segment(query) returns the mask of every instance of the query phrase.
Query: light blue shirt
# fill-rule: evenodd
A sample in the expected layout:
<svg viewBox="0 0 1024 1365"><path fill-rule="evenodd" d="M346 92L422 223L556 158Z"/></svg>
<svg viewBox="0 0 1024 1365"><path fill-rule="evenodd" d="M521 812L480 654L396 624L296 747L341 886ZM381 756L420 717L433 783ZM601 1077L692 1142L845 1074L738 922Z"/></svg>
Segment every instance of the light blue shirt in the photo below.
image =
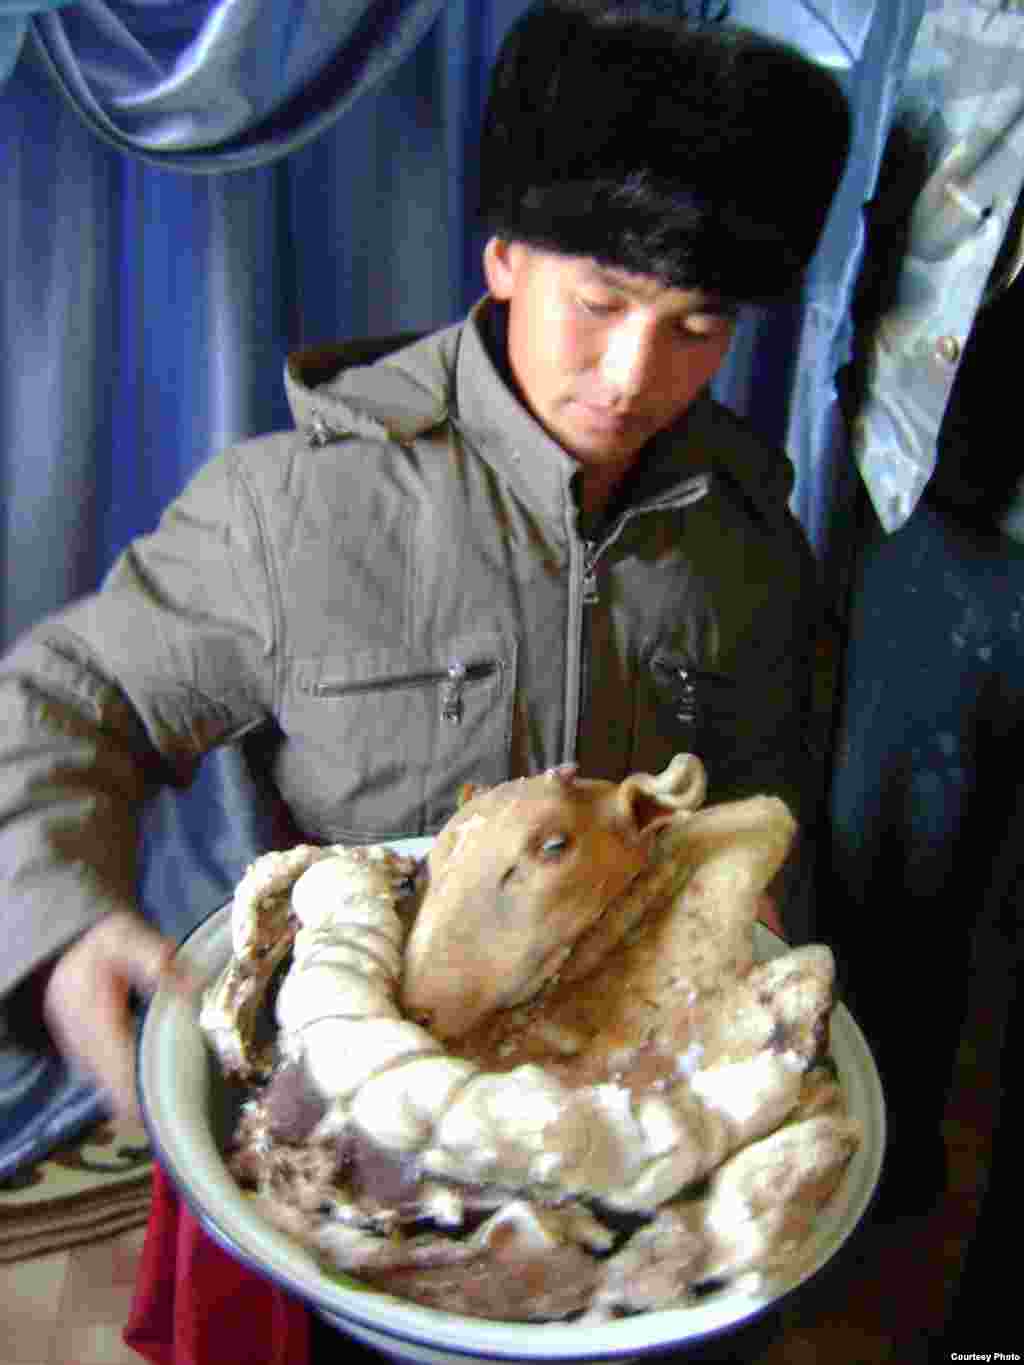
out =
<svg viewBox="0 0 1024 1365"><path fill-rule="evenodd" d="M894 532L908 520L934 471L938 433L973 321L989 289L1003 288L1022 264L1022 242L1008 243L1008 264L999 281L989 278L1024 180L1024 4L1005 0L929 0L911 52L897 115L917 144L927 149L927 176L913 204L907 243L892 302L868 343L868 389L851 434L852 450L884 530ZM1005 529L1024 526L1024 509L1018 508Z"/></svg>

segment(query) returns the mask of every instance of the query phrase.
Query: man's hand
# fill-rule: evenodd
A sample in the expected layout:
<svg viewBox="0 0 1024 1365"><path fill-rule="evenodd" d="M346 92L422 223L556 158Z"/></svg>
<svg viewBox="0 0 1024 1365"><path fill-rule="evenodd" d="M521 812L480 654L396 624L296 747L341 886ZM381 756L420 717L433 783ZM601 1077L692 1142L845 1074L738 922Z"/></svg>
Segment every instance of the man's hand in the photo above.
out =
<svg viewBox="0 0 1024 1365"><path fill-rule="evenodd" d="M175 944L155 931L139 914L117 910L104 917L63 953L53 969L43 997L44 1014L55 1042L63 1054L85 1068L106 1091L114 1112L122 1117L139 1119L135 1071L135 1023L130 1006L130 992L152 993L159 984L169 984L187 994L197 989L199 984L175 959Z"/></svg>

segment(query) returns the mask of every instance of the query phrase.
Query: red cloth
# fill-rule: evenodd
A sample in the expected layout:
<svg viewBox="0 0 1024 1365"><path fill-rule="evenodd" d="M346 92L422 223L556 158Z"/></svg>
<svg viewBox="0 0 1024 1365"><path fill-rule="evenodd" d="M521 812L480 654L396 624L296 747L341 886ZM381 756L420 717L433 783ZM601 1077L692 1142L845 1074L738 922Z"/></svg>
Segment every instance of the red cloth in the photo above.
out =
<svg viewBox="0 0 1024 1365"><path fill-rule="evenodd" d="M153 1202L141 1257L130 1318L123 1335L126 1344L154 1365L309 1365L310 1347L309 1312L303 1302L239 1262L209 1237L187 1207L180 1202L166 1174L156 1165L154 1172Z"/></svg>

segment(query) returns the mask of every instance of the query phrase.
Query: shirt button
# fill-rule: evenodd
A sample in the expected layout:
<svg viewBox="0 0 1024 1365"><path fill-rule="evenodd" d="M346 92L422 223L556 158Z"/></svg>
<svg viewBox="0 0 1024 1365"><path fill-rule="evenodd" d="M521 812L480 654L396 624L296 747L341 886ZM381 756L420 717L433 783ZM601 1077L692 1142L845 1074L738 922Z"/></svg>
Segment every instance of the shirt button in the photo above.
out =
<svg viewBox="0 0 1024 1365"><path fill-rule="evenodd" d="M935 353L938 358L950 364L956 362L960 355L961 348L959 340L950 333L939 338L935 344Z"/></svg>

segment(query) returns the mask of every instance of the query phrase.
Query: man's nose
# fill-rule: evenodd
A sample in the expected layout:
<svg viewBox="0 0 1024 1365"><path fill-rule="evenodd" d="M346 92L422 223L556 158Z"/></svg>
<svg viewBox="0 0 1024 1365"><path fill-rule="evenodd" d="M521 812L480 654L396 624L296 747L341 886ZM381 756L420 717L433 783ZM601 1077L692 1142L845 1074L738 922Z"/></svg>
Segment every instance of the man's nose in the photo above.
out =
<svg viewBox="0 0 1024 1365"><path fill-rule="evenodd" d="M651 382L657 370L659 342L653 328L642 321L624 320L607 335L601 366L602 379L609 394L618 397L632 397L642 392Z"/></svg>

